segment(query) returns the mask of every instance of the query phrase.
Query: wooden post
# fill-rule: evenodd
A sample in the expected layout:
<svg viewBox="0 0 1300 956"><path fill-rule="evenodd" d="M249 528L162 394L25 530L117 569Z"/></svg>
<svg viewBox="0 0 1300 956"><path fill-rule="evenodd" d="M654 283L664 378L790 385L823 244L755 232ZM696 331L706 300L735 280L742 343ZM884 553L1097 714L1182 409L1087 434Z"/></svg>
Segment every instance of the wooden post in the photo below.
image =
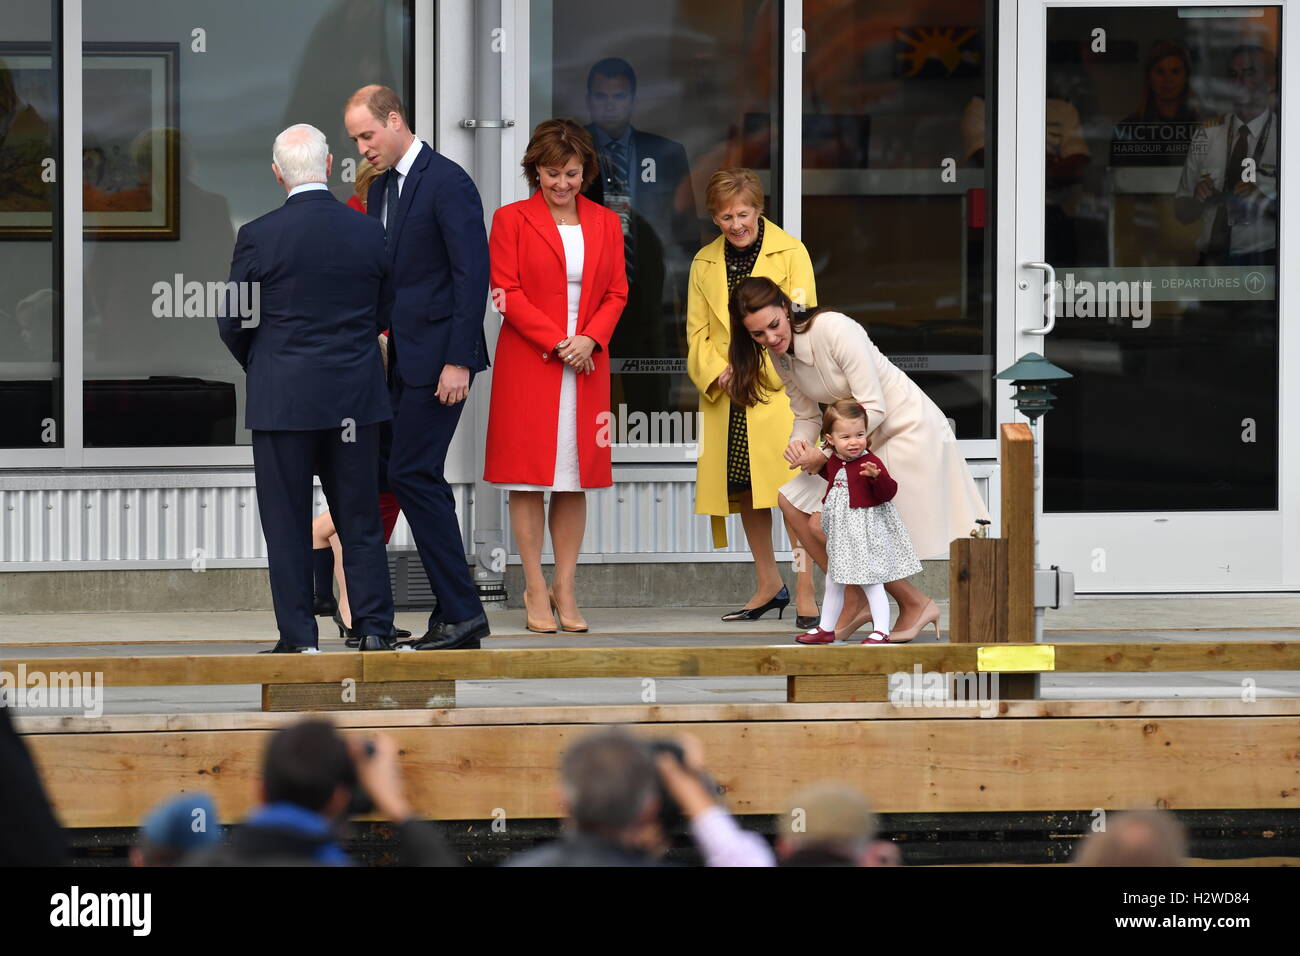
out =
<svg viewBox="0 0 1300 956"><path fill-rule="evenodd" d="M952 540L950 548L950 598L948 630L952 643L993 643L1007 640L1007 541L995 538L967 538Z"/></svg>
<svg viewBox="0 0 1300 956"><path fill-rule="evenodd" d="M1034 575L1035 509L1033 435L1028 425L1021 423L1001 425L1001 537L1007 540L1007 614L1005 640L1015 643L1029 643L1035 640Z"/></svg>

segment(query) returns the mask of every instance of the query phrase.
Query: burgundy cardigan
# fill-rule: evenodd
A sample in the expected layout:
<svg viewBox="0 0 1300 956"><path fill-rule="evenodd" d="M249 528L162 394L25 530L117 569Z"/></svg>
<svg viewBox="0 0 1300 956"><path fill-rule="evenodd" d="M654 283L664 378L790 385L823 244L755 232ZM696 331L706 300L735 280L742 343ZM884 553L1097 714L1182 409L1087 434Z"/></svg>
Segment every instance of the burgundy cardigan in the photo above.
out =
<svg viewBox="0 0 1300 956"><path fill-rule="evenodd" d="M897 493L897 483L888 473L882 461L869 450L849 463L845 461L832 451L825 466L819 473L829 484L823 497L824 501L834 483L836 476L841 469L845 469L851 508L873 507L891 501ZM861 466L868 461L874 463L880 471L880 475L873 479L862 475Z"/></svg>

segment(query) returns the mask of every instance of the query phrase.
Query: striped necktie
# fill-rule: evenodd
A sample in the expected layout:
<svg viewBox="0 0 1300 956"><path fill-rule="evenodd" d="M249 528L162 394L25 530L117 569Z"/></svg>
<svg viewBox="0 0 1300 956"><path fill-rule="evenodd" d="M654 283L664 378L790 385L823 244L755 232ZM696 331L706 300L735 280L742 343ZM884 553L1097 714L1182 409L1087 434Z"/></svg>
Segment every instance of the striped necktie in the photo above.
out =
<svg viewBox="0 0 1300 956"><path fill-rule="evenodd" d="M631 187L629 178L628 147L617 141L611 141L605 149L610 173L609 177L614 191L626 197L630 206ZM624 233L625 255L625 269L629 285L633 282L635 269L635 239L630 207L628 213L628 224Z"/></svg>

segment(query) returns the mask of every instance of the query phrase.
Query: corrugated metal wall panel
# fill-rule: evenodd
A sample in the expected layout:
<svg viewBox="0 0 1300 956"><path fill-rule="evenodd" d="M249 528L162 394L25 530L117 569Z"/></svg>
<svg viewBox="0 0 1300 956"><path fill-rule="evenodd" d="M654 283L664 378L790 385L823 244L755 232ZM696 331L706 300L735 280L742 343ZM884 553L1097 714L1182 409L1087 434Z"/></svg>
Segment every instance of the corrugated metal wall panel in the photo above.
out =
<svg viewBox="0 0 1300 956"><path fill-rule="evenodd" d="M246 484L224 483L212 486L19 488L0 491L0 563L25 565L112 561L189 563L199 556L208 561L264 561L266 554L254 488ZM749 552L736 516L728 518L728 548L713 551L708 517L694 514L694 485L680 480L623 482L588 494L588 522L582 550L585 556L690 555L695 560ZM472 485L455 485L454 491L466 554L472 552ZM389 546L391 551L415 548L408 524L400 518ZM790 549L782 522L776 519L778 551ZM980 476L975 482L987 500L989 479ZM508 515L503 496L500 519L509 536ZM317 488L317 509L323 508L325 500Z"/></svg>

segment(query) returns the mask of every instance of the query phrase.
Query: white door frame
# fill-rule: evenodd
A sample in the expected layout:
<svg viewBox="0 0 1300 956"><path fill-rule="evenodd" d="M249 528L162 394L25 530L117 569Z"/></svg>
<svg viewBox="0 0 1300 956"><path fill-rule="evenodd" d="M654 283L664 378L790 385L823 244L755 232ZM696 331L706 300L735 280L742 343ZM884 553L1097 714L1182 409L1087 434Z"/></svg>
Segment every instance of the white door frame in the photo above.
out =
<svg viewBox="0 0 1300 956"><path fill-rule="evenodd" d="M1285 322L1287 304L1300 301L1300 287L1294 270L1278 269L1278 297L1282 307L1279 340L1279 512L1194 512L1055 514L1044 518L1040 534L1040 566L1057 565L1074 573L1078 592L1208 592L1294 590L1300 587L1300 558L1293 544L1300 539L1300 395L1300 337ZM1044 352L1043 337L1024 331L1043 326L1044 273L1020 265L1043 258L1046 17L1047 7L1260 7L1280 4L1229 0L1181 0L1177 3L1142 3L1126 0L1001 0L999 58L1000 221L1007 226L998 235L997 273L1000 293L999 368L1004 368L1025 352ZM1281 191L1279 263L1300 243L1300 211L1294 189ZM1297 132L1293 123L1283 123L1279 175L1285 181L1296 174ZM1287 60L1300 52L1300 18L1283 12L1281 52ZM1279 76L1281 103L1300 102L1296 70L1283 68ZM1002 385L997 398L998 422L1025 421L1012 409L1010 385ZM1051 428L1050 412L1040 429Z"/></svg>

